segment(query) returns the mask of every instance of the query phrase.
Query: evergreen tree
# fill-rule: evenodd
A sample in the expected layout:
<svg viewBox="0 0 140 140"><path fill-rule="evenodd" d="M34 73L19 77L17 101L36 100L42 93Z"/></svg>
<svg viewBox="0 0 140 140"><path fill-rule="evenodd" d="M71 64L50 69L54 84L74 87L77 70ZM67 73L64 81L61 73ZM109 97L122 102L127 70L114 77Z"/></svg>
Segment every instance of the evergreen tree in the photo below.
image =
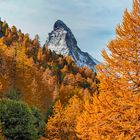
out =
<svg viewBox="0 0 140 140"><path fill-rule="evenodd" d="M37 131L34 125L35 119L33 115L31 110L25 103L11 100L2 99L1 101L0 99L0 120L2 129L2 133L6 139L7 140L24 140L37 140L38 136L37 135Z"/></svg>

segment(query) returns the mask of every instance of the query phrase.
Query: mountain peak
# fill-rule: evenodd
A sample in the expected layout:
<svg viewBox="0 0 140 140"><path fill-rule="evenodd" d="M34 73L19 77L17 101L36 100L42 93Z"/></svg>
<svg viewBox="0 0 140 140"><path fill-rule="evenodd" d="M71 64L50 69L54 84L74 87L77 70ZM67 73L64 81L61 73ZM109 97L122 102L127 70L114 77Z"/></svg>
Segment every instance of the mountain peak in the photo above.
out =
<svg viewBox="0 0 140 140"><path fill-rule="evenodd" d="M57 30L59 28L64 28L64 29L68 28L65 23L61 20L57 20L54 25L54 30Z"/></svg>
<svg viewBox="0 0 140 140"><path fill-rule="evenodd" d="M54 25L53 31L50 33L49 34L48 40L47 43L48 48L52 51L54 51L58 54L60 54L66 56L71 56L71 57L76 64L81 67L86 66L88 66L90 68L95 69L95 65L96 65L98 61L92 57L86 52L81 51L77 44L76 38L75 37L70 29L63 21L59 20L57 20Z"/></svg>

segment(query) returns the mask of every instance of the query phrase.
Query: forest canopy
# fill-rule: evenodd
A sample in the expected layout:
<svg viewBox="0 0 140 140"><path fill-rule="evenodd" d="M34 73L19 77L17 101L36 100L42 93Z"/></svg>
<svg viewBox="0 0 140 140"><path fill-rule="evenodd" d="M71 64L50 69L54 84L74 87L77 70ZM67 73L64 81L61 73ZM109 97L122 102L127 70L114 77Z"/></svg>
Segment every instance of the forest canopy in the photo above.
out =
<svg viewBox="0 0 140 140"><path fill-rule="evenodd" d="M132 11L125 10L122 23L117 26L115 38L111 40L108 44L109 53L105 50L102 51L104 62L96 66L97 72L95 72L86 66L82 68L78 67L71 58L70 56L66 56L59 55L48 49L47 45L41 46L38 35L35 35L34 39L30 38L29 34L25 34L14 26L10 27L6 21L1 21L0 24L0 139L5 140L19 140L23 139L32 140L109 140L136 140L140 139L140 0L133 0L133 7Z"/></svg>

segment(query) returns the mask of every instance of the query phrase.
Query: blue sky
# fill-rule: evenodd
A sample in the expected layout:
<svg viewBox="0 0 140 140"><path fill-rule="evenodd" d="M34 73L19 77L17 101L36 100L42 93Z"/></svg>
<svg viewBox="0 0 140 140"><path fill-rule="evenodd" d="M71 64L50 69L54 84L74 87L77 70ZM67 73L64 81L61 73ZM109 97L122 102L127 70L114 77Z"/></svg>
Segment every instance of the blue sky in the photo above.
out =
<svg viewBox="0 0 140 140"><path fill-rule="evenodd" d="M10 26L15 24L19 28L25 33L29 33L32 38L33 38L35 34L39 34L41 42L45 42L49 32L52 30L54 22L58 19L62 20L66 23L68 27L70 27L76 38L78 42L78 46L84 51L89 52L92 56L102 62L101 50L107 46L108 41L114 37L115 31L115 27L122 21L123 12L127 7L130 11L132 4L132 0L0 0L0 17L8 22Z"/></svg>

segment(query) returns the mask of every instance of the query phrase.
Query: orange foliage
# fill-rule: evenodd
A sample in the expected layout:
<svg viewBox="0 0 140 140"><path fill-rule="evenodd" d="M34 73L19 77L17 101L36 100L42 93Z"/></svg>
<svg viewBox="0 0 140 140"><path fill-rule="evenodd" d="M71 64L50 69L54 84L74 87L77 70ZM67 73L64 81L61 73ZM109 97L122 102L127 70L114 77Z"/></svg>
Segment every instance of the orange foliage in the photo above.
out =
<svg viewBox="0 0 140 140"><path fill-rule="evenodd" d="M140 89L140 48L139 44L140 42L139 38L140 18L139 11L140 13L140 0L134 0L133 7L133 11L129 13L126 9L124 16L123 24L118 26L116 30L117 35L116 38L109 43L108 47L110 51L110 57L104 50L102 54L105 60L105 64L98 66L98 77L100 81L99 90L99 94L94 94L92 103L87 102L84 106L84 110L81 116L77 117L77 135L80 139L89 140L132 140L140 139Z"/></svg>
<svg viewBox="0 0 140 140"><path fill-rule="evenodd" d="M74 140L78 139L76 135L76 131L75 129L76 123L77 123L75 118L81 114L83 108L82 106L82 102L77 96L73 96L69 101L68 105L64 106L63 107L60 101L59 101L55 104L54 111L54 116L50 118L46 126L46 137L50 140L59 139L63 140L70 139Z"/></svg>
<svg viewBox="0 0 140 140"><path fill-rule="evenodd" d="M0 127L0 140L5 140L4 136L2 135L2 131Z"/></svg>
<svg viewBox="0 0 140 140"><path fill-rule="evenodd" d="M96 88L92 86L95 78L92 70L79 68L76 66L70 57L63 57L62 55L58 55L54 52L52 52L45 46L41 47L39 41L39 37L37 34L33 40L30 39L29 34L23 34L20 29L19 32L14 25L11 29L6 22L2 22L4 30L2 39L1 37L0 40L0 80L0 97L5 97L5 93L10 90L16 89L20 91L20 99L26 102L30 105L34 105L38 107L43 111L47 111L50 106L57 98L62 97L61 86L65 94L65 98L68 99L73 96L75 92L71 95L72 91L71 92L69 88L70 94L66 92L68 86L70 86L73 91L77 88L88 89L92 93ZM86 80L88 76L88 81Z"/></svg>

